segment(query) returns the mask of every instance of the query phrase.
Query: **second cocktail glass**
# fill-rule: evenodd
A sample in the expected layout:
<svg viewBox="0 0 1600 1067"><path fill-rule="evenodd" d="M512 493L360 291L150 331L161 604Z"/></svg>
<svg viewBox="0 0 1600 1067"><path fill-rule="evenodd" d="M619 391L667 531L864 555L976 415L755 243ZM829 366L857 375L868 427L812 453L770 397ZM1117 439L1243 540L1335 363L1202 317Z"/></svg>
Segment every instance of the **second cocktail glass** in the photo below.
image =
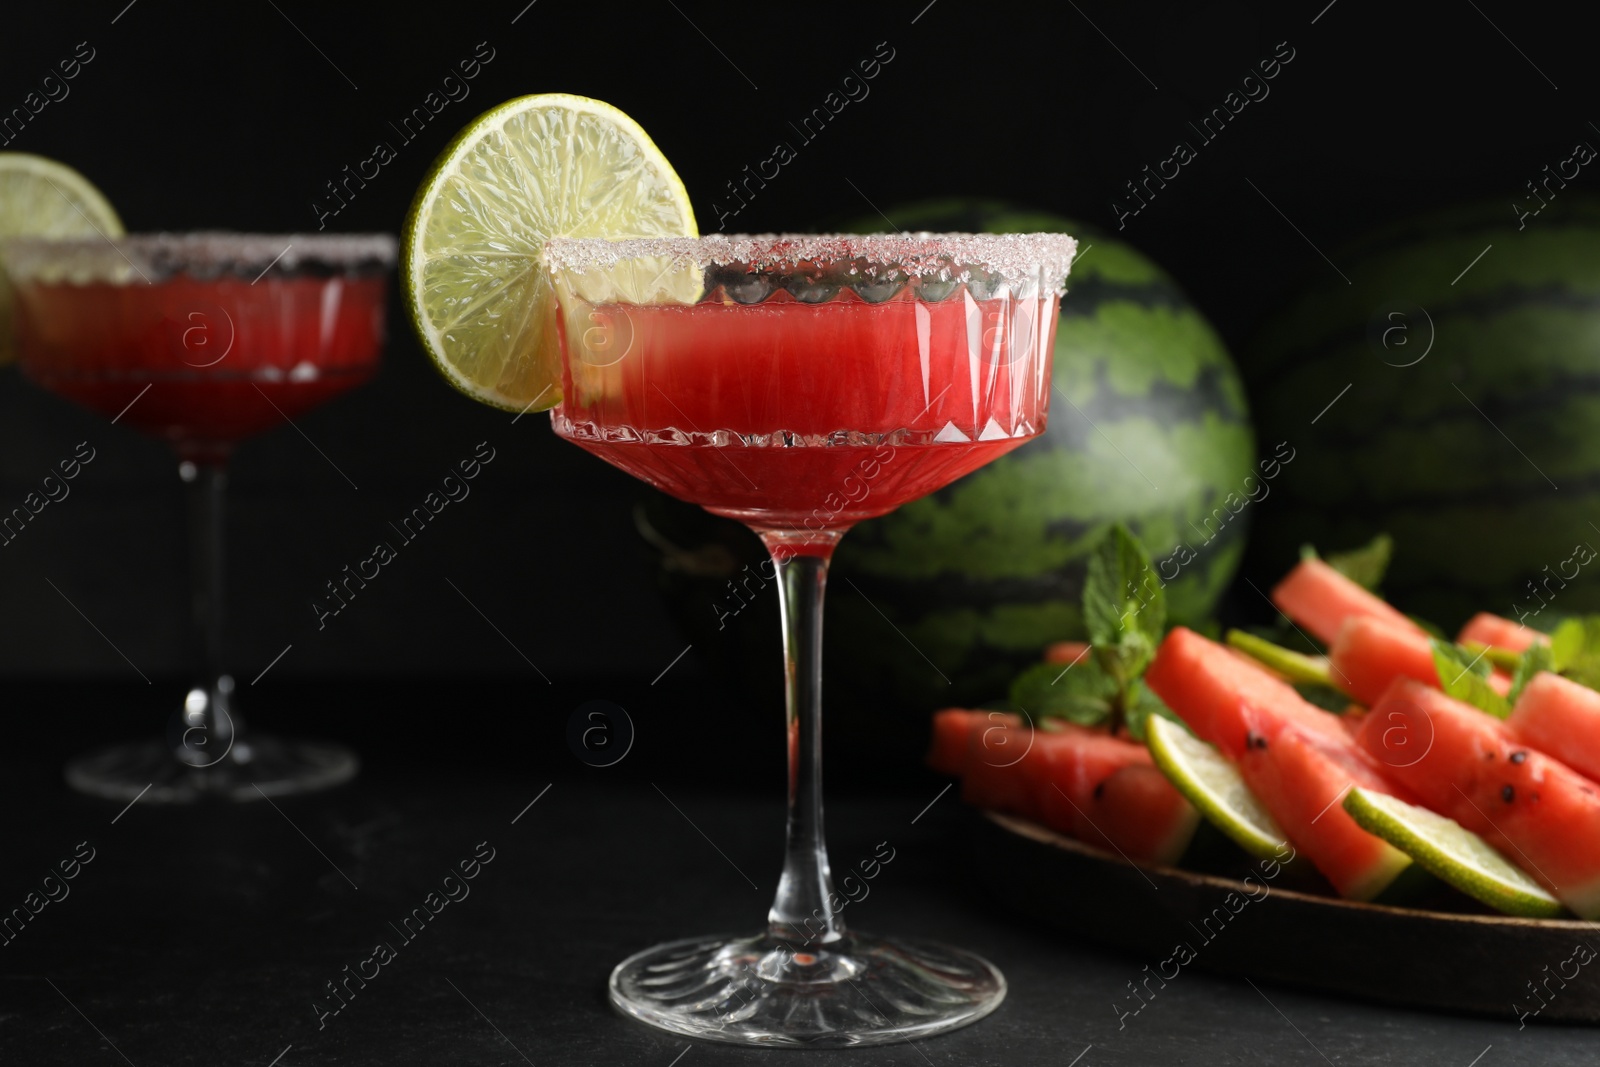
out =
<svg viewBox="0 0 1600 1067"><path fill-rule="evenodd" d="M814 1047L873 1044L939 1033L974 1021L999 1006L1005 979L985 960L954 947L867 937L845 928L825 848L821 788L821 621L826 572L834 547L849 526L925 495L1028 441L1046 426L1057 302L1077 244L1066 235L915 235L869 237L781 236L589 240L552 239L544 250L558 299L563 399L551 414L557 434L673 496L746 523L766 544L778 577L786 661L789 788L786 860L765 932L753 936L698 938L648 948L618 965L610 980L611 1001L636 1018L676 1033L741 1044Z"/></svg>
<svg viewBox="0 0 1600 1067"><path fill-rule="evenodd" d="M243 731L234 702L234 682L222 663L223 506L227 459L240 439L282 424L369 379L376 370L383 340L385 297L397 247L393 238L380 235L260 235L200 233L77 240L22 239L7 243L2 258L16 291L16 326L22 371L40 386L171 444L191 501L196 679L164 740L118 745L77 757L66 768L67 782L80 791L122 801L188 802L210 796L241 800L311 791L347 781L359 767L355 754L336 744L284 740Z"/></svg>

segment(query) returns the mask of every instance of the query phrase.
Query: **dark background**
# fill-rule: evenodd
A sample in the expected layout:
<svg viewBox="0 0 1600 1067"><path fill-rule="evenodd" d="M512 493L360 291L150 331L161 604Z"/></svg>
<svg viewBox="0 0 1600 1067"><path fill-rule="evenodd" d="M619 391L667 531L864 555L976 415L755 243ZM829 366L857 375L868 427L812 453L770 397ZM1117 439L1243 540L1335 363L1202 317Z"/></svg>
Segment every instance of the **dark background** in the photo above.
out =
<svg viewBox="0 0 1600 1067"><path fill-rule="evenodd" d="M1167 266L1237 350L1284 293L1332 270L1317 252L1391 217L1460 198L1518 196L1526 180L1584 136L1595 77L1589 40L1552 14L1509 3L1211 3L1160 8L1093 2L1033 7L954 0L852 6L645 4L623 8L544 0L436 7L253 1L237 5L116 0L8 12L0 44L0 109L9 110L85 40L96 56L8 147L65 160L104 189L132 231L208 227L290 232L315 228L325 184L387 139L400 153L328 226L397 232L412 193L438 149L477 112L514 95L557 89L606 99L640 120L681 173L706 231L722 186L760 158L884 41L894 51L863 101L849 105L736 219L738 230L805 229L942 194L997 196L1118 229L1112 200L1243 78L1287 41L1293 63L1120 234ZM555 439L541 418L513 419L454 393L431 370L395 301L383 371L372 384L282 428L245 443L232 468L228 660L243 684L292 646L255 690L330 678L500 679L517 698L489 715L546 709L544 679L653 678L689 644L666 612L628 513L642 490L630 479ZM7 371L0 379L0 503L16 502L83 439L100 458L0 556L0 675L181 683L187 650L182 491L165 447L71 407ZM318 631L310 600L482 440L498 451L486 474L341 615ZM414 142L402 145L390 128L483 43L494 51L463 102L449 104ZM333 731L362 732L361 718L427 711L354 702ZM681 680L707 680L706 657L693 649L672 669Z"/></svg>

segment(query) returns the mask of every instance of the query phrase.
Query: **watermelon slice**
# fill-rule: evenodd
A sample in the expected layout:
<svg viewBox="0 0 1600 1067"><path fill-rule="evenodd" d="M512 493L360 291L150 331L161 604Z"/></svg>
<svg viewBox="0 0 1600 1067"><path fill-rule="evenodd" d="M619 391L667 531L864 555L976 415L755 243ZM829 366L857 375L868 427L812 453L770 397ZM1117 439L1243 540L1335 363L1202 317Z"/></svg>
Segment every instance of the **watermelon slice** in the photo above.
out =
<svg viewBox="0 0 1600 1067"><path fill-rule="evenodd" d="M1400 627L1373 617L1352 617L1346 621L1329 651L1330 672L1339 686L1369 706L1379 699L1397 677L1409 678L1437 688L1439 682L1429 638L1413 626ZM1511 682L1507 675L1492 673L1487 680L1502 696L1509 692Z"/></svg>
<svg viewBox="0 0 1600 1067"><path fill-rule="evenodd" d="M958 774L961 779L963 799L978 806L1037 819L1039 811L1038 787L1043 778L1043 749L1037 743L1044 734L1018 716L996 712L965 711L967 731L959 760ZM952 740L940 748L954 748ZM940 713L949 720L949 711Z"/></svg>
<svg viewBox="0 0 1600 1067"><path fill-rule="evenodd" d="M1400 626L1372 617L1352 617L1342 626L1329 650L1330 671L1340 686L1365 704L1370 705L1379 698L1396 677L1406 677L1437 687L1438 680L1428 637L1413 626Z"/></svg>
<svg viewBox="0 0 1600 1067"><path fill-rule="evenodd" d="M1591 779L1600 781L1600 692L1550 672L1540 672L1533 677L1520 695L1507 724L1520 741L1562 761Z"/></svg>
<svg viewBox="0 0 1600 1067"><path fill-rule="evenodd" d="M1483 837L1581 917L1600 918L1600 786L1518 739L1508 725L1411 679L1398 679L1374 707L1358 737L1365 750L1384 763L1389 777L1413 791L1426 807L1449 817Z"/></svg>
<svg viewBox="0 0 1600 1067"><path fill-rule="evenodd" d="M1346 619L1354 617L1375 619L1421 634L1421 629L1382 599L1322 561L1313 558L1303 560L1272 590L1271 600L1283 613L1326 645L1335 642Z"/></svg>
<svg viewBox="0 0 1600 1067"><path fill-rule="evenodd" d="M943 774L958 778L963 775L970 759L970 751L975 742L981 744L983 732L974 730L974 726L982 719L992 726L1005 726L1020 725L1021 720L1017 716L998 712L988 713L958 708L948 708L935 713L933 720L933 736L927 763L933 769Z"/></svg>
<svg viewBox="0 0 1600 1067"><path fill-rule="evenodd" d="M1291 728L1269 741L1264 738L1236 763L1248 788L1271 813L1295 847L1304 852L1344 898L1368 901L1383 891L1412 864L1408 855L1360 827L1339 802L1354 785L1387 794L1393 791L1358 748L1336 755L1310 742Z"/></svg>
<svg viewBox="0 0 1600 1067"><path fill-rule="evenodd" d="M1486 612L1473 616L1458 634L1457 643L1462 644L1474 643L1521 653L1525 651L1535 643L1549 644L1549 636L1506 618Z"/></svg>
<svg viewBox="0 0 1600 1067"><path fill-rule="evenodd" d="M1145 677L1146 684L1202 739L1214 745L1236 765L1249 788L1279 824L1297 850L1307 855L1342 895L1356 899L1371 899L1411 865L1404 853L1362 829L1337 802L1353 784L1388 794L1398 792L1385 781L1378 764L1357 745L1339 719L1307 703L1292 687L1237 659L1228 649L1180 626L1167 635Z"/></svg>
<svg viewBox="0 0 1600 1067"><path fill-rule="evenodd" d="M1291 686L1245 657L1186 628L1176 627L1167 635L1145 676L1146 683L1188 724L1195 735L1212 744L1234 762L1250 749L1252 736L1272 736L1287 722L1309 736L1323 738L1334 748L1348 748L1349 738L1338 718L1306 702Z"/></svg>
<svg viewBox="0 0 1600 1067"><path fill-rule="evenodd" d="M1063 807L1060 793L1047 794L1041 821L1058 830L1069 824L1075 837L1088 843L1119 852L1130 859L1167 865L1175 865L1187 849L1199 824L1200 814L1155 765L1132 762L1089 790L1087 799L1078 795Z"/></svg>
<svg viewBox="0 0 1600 1067"><path fill-rule="evenodd" d="M1105 731L1056 722L1034 729L1016 715L946 708L935 716L935 740L928 762L946 773L959 764L963 799L980 807L1017 814L1134 861L1171 864L1188 848L1200 815L1154 766L1145 746L1113 737Z"/></svg>

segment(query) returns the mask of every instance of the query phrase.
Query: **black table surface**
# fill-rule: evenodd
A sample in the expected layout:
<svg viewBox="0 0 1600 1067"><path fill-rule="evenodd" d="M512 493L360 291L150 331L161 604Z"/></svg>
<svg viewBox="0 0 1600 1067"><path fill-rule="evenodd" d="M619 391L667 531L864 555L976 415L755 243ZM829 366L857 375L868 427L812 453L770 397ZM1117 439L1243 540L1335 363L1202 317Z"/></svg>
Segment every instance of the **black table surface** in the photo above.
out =
<svg viewBox="0 0 1600 1067"><path fill-rule="evenodd" d="M844 918L859 929L959 943L988 957L1007 975L1011 992L994 1016L952 1035L870 1049L805 1052L736 1049L662 1034L613 1013L604 996L608 970L628 953L662 940L713 932L753 932L763 921L779 872L783 815L778 739L742 762L725 747L697 760L685 744L598 769L502 727L507 694L491 687L441 686L421 691L442 713L385 722L384 704L420 698L417 685L304 687L276 699L313 708L286 723L314 727L318 700L348 706L358 690L371 710L329 731L361 744L366 766L356 782L317 797L179 809L138 802L129 808L72 794L59 782L60 759L92 733L134 736L135 718L106 711L117 699L154 709L159 687L12 686L19 744L4 755L2 915L46 887L56 896L0 949L0 1063L180 1065L631 1064L675 1067L794 1058L818 1064L1104 1065L1109 1064L1437 1064L1449 1067L1592 1064L1600 1057L1600 1034L1590 1029L1488 1019L1397 1009L1185 970L1136 1015L1118 1015L1144 960L1044 931L1011 911L977 869L966 839L974 818L938 778L846 755L830 778L829 836L836 869L892 847L893 858ZM327 987L358 967L381 941L394 951L375 977L336 1000ZM408 914L448 887L453 896L419 933L401 929ZM59 861L94 853L63 888L42 882ZM492 856L468 883L443 880L473 857ZM41 726L40 709L55 705L54 727ZM1061 907L1073 908L1072 886L1061 886ZM563 715L543 716L552 737Z"/></svg>

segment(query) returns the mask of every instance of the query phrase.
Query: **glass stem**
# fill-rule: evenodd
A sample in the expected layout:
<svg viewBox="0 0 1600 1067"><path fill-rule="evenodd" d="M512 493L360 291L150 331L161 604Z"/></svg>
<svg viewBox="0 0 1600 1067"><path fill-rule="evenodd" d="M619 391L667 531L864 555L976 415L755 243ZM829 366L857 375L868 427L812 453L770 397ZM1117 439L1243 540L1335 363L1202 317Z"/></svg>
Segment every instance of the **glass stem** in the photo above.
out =
<svg viewBox="0 0 1600 1067"><path fill-rule="evenodd" d="M843 938L846 928L836 911L823 825L821 722L821 671L823 598L834 538L823 544L790 545L780 533L763 535L774 562L779 589L786 672L786 723L789 781L785 865L769 917L769 934L794 946L827 944Z"/></svg>
<svg viewBox="0 0 1600 1067"><path fill-rule="evenodd" d="M177 743L177 758L194 766L211 766L229 754L238 725L230 709L233 680L222 670L223 610L223 541L226 476L225 460L211 458L180 463L180 475L187 485L190 531L192 613L195 654L199 675L185 699L184 718L186 727Z"/></svg>

